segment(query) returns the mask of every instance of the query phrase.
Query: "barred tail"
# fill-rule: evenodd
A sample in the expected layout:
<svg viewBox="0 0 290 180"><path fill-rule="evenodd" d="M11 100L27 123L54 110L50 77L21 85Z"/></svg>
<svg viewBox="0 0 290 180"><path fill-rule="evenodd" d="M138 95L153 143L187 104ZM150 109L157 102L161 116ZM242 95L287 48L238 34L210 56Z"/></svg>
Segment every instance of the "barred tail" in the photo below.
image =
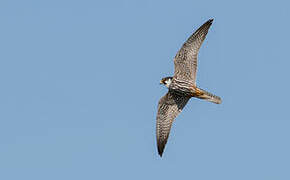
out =
<svg viewBox="0 0 290 180"><path fill-rule="evenodd" d="M211 102L218 104L220 104L222 101L220 97L210 93L204 90L200 89L197 90L200 91L196 97L200 99L204 99Z"/></svg>

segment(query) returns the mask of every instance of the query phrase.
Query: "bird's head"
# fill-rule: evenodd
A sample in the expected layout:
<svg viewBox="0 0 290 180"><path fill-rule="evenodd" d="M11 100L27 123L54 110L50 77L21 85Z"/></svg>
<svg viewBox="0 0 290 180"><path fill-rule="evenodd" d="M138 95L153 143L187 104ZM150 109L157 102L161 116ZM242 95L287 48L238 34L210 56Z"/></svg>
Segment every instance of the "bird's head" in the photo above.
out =
<svg viewBox="0 0 290 180"><path fill-rule="evenodd" d="M164 77L166 78L162 78L160 81L160 84L164 84L168 89L172 81L172 77Z"/></svg>

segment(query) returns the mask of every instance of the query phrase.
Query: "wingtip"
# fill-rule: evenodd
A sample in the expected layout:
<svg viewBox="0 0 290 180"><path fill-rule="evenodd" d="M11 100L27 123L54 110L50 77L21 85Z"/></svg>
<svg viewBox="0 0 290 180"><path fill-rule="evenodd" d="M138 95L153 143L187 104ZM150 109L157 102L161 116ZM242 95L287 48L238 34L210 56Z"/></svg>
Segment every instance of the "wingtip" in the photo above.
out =
<svg viewBox="0 0 290 180"><path fill-rule="evenodd" d="M213 22L214 19L212 18L208 20L199 28L211 26Z"/></svg>
<svg viewBox="0 0 290 180"><path fill-rule="evenodd" d="M158 153L161 158L162 158L164 148L158 147Z"/></svg>

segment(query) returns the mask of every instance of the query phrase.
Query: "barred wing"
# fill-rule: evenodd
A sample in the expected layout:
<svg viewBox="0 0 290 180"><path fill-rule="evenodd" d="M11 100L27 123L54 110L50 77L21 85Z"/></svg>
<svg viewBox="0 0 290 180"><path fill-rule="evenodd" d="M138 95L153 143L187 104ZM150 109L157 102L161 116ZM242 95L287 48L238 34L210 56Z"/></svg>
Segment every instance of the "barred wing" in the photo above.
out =
<svg viewBox="0 0 290 180"><path fill-rule="evenodd" d="M183 45L179 51L176 55L174 59L175 70L174 75L174 79L186 81L195 84L196 79L197 59L198 53L201 46L204 40L213 21L213 19L210 19L205 23L196 31L193 33Z"/></svg>
<svg viewBox="0 0 290 180"><path fill-rule="evenodd" d="M162 157L163 152L168 139L171 127L174 120L182 110L190 98L191 97L179 95L172 92L168 92L167 94L160 99L158 106L157 120L156 127L156 133L158 152L161 157Z"/></svg>

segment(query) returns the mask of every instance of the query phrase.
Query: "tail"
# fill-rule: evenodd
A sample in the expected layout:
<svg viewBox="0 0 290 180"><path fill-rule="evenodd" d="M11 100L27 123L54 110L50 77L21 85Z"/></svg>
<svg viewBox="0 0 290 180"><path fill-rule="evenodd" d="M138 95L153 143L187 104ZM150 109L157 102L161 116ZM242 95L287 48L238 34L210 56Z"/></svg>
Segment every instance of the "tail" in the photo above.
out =
<svg viewBox="0 0 290 180"><path fill-rule="evenodd" d="M204 99L211 102L218 104L220 104L222 101L220 97L210 93L202 89L199 89L198 87L198 92L196 96L194 96L200 99Z"/></svg>

